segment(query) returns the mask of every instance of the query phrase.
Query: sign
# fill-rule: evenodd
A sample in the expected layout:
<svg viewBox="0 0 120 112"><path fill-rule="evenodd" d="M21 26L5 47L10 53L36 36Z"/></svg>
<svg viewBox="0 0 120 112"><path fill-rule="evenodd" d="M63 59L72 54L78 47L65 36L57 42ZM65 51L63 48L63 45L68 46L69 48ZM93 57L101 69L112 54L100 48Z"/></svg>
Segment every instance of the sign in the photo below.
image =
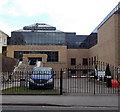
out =
<svg viewBox="0 0 120 112"><path fill-rule="evenodd" d="M105 71L98 71L98 76L105 76Z"/></svg>
<svg viewBox="0 0 120 112"><path fill-rule="evenodd" d="M118 73L120 73L120 67L118 70Z"/></svg>
<svg viewBox="0 0 120 112"><path fill-rule="evenodd" d="M120 75L120 64L118 67L118 72Z"/></svg>
<svg viewBox="0 0 120 112"><path fill-rule="evenodd" d="M95 72L96 76L99 76L104 77L105 75L105 71L97 71Z"/></svg>

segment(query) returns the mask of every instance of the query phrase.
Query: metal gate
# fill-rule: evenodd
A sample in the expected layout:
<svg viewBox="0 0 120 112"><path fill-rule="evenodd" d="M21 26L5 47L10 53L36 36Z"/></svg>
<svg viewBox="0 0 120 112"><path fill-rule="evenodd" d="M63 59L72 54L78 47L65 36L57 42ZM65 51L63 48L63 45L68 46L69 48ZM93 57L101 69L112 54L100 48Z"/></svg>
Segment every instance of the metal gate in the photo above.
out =
<svg viewBox="0 0 120 112"><path fill-rule="evenodd" d="M76 95L83 94L114 94L118 94L119 90L119 80L118 69L115 67L111 65L107 64L103 62L98 62L94 64L86 65L82 66L80 65L77 67L64 70L63 69L62 75L64 76L65 73L67 73L67 77L64 77L63 80L63 84L62 86L63 90L62 90L64 94L72 94ZM67 72L64 72L65 71Z"/></svg>

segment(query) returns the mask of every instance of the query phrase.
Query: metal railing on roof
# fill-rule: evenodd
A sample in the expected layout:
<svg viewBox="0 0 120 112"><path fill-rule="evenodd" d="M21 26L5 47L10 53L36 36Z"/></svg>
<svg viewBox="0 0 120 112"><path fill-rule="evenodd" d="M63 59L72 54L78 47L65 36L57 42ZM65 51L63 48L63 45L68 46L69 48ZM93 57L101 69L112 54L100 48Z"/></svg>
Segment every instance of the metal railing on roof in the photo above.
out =
<svg viewBox="0 0 120 112"><path fill-rule="evenodd" d="M93 33L97 33L98 29L109 19L112 15L120 9L120 1L117 6L108 14L105 18L93 31Z"/></svg>

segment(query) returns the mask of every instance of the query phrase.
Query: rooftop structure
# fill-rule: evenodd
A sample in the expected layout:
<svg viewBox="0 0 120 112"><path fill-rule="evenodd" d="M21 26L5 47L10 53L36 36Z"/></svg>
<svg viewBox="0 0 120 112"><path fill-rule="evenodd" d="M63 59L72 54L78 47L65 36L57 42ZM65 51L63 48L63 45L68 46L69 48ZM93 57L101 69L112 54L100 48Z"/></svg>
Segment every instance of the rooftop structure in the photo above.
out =
<svg viewBox="0 0 120 112"><path fill-rule="evenodd" d="M76 35L76 33L74 32L65 32L55 29L57 28L44 23L36 23L28 26L24 26L23 29L14 31L11 34L10 46L11 45L65 45L69 48L76 49L74 48L80 49L80 47L79 47L81 43L85 40L88 35Z"/></svg>

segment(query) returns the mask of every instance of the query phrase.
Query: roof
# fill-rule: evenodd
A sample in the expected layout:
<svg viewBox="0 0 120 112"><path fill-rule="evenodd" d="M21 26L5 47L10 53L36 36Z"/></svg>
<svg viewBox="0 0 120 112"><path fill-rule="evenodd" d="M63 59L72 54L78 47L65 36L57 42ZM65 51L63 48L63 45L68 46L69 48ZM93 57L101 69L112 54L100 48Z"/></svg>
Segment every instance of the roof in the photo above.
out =
<svg viewBox="0 0 120 112"><path fill-rule="evenodd" d="M113 14L120 13L120 1L117 6L108 14L105 18L93 31L93 33L97 33L99 28L110 18Z"/></svg>
<svg viewBox="0 0 120 112"><path fill-rule="evenodd" d="M24 26L23 29L17 30L13 32L62 32L62 31L55 29L57 28L44 23L36 23L28 26Z"/></svg>
<svg viewBox="0 0 120 112"><path fill-rule="evenodd" d="M0 31L0 32L4 34L8 37L9 37L8 34L7 34L1 30Z"/></svg>

